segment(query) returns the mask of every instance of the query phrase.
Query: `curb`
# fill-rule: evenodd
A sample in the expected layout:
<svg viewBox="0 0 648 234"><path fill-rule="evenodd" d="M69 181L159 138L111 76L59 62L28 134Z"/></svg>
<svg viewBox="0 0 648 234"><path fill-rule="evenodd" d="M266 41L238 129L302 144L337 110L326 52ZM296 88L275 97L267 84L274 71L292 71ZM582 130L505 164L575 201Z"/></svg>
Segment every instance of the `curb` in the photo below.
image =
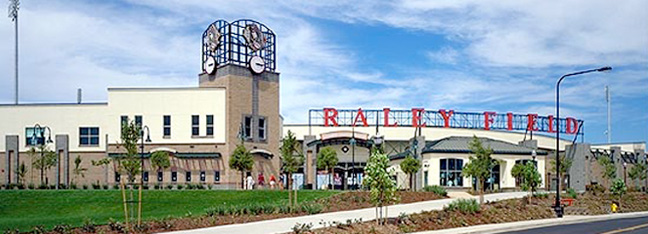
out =
<svg viewBox="0 0 648 234"><path fill-rule="evenodd" d="M557 218L534 220L526 221L491 224L480 225L465 227L447 229L430 231L416 232L420 234L471 233L500 233L547 227L554 226L593 222L607 220L629 218L648 217L648 211L641 212L623 213L602 215L588 216L566 216L563 218Z"/></svg>

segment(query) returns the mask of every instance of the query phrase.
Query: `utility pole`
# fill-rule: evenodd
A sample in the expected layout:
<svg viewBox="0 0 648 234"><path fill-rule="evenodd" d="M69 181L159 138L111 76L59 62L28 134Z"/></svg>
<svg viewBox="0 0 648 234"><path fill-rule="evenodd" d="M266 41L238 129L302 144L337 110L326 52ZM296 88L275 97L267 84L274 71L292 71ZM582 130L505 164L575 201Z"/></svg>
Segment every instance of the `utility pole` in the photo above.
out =
<svg viewBox="0 0 648 234"><path fill-rule="evenodd" d="M606 129L607 143L610 144L611 144L611 133L612 135L611 128L611 96L609 87L606 84L605 89L606 94L607 110L607 131Z"/></svg>
<svg viewBox="0 0 648 234"><path fill-rule="evenodd" d="M9 18L11 18L15 25L15 103L13 104L18 104L19 97L18 90L18 35L18 12L20 3L19 0L9 0L9 8L8 10Z"/></svg>

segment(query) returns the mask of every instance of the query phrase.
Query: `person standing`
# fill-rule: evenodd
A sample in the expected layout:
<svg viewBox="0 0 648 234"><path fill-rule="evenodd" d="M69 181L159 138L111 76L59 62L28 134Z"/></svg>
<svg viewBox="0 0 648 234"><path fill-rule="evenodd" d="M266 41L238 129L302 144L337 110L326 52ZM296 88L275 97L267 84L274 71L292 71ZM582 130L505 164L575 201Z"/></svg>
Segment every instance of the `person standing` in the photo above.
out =
<svg viewBox="0 0 648 234"><path fill-rule="evenodd" d="M247 190L252 190L254 185L254 180L251 175L252 174L248 174L247 179L246 177L247 186Z"/></svg>
<svg viewBox="0 0 648 234"><path fill-rule="evenodd" d="M274 190L276 185L276 179L273 174L270 177L270 189Z"/></svg>

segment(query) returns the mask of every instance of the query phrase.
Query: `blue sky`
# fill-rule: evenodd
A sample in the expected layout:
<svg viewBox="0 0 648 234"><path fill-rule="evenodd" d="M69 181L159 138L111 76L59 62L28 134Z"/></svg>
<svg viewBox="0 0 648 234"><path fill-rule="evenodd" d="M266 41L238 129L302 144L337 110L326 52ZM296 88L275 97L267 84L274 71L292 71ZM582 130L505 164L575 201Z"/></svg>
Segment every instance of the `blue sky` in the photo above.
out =
<svg viewBox="0 0 648 234"><path fill-rule="evenodd" d="M563 73L612 65L613 72L569 78L561 87L561 113L585 120L586 142L604 142L606 117L604 86L610 85L613 96L613 141L648 141L648 1L567 0L563 1L458 1L454 0L342 1L237 1L165 0L79 1L31 0L22 2L20 14L20 98L22 102L75 102L77 88L83 88L85 101L106 101L106 87L196 86L200 65L200 36L208 24L218 19L230 21L243 18L255 19L272 28L277 34L278 70L281 74L281 110L287 123L305 123L308 109L329 106L344 108L404 108L419 107L481 112L485 111L554 114L555 82ZM13 96L13 23L6 18L0 24L0 34L4 39L0 46L0 98L1 103L12 103Z"/></svg>

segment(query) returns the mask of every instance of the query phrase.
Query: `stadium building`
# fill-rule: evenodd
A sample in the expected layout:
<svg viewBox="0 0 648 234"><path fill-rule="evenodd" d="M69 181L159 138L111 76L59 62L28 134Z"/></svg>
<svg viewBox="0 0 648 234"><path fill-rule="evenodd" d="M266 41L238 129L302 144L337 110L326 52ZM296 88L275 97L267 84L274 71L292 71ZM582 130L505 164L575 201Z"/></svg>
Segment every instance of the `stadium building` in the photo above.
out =
<svg viewBox="0 0 648 234"><path fill-rule="evenodd" d="M94 166L92 162L107 158L114 159L124 153L120 138L122 124L132 120L144 128L141 148L144 165L143 181L149 184L209 184L217 188L241 188L240 172L229 168L228 161L235 147L242 142L254 157L254 165L250 174L257 180L262 177L266 184L271 176L281 178L280 142L289 130L295 134L300 144L299 150L306 158L304 165L294 177L296 187L313 189L327 187L329 178L325 171L316 169L318 152L324 147L333 147L340 161L335 168L332 184L339 189L355 188L360 184L371 147L381 146L390 156L395 179L401 188L409 187L407 176L400 170L399 164L408 154L422 161L422 168L415 176L415 186L437 185L466 190L474 186L473 179L461 175L461 170L470 160L469 142L476 137L493 150L493 158L500 162L486 185L492 190L515 189L519 182L510 175L514 164L532 162L536 164L542 175L542 188L555 186L549 161L555 156L556 139L549 136L558 131L568 138L559 140L559 151L574 161L563 183L582 191L589 184L603 182L596 175L601 170L595 159L609 156L620 169L645 160L645 142L610 145L590 145L583 142L583 121L571 117L558 119L551 116L490 112L457 112L453 110L427 110L423 108L399 109L338 109L330 107L303 111L308 115L308 124L284 124L280 115L279 101L280 75L276 69L276 38L273 31L259 22L248 20L229 22L218 20L208 26L202 36L202 71L198 76L198 86L191 88L108 88L108 101L103 103L83 103L80 96L76 103L0 105L0 164L2 184L87 184L116 184L125 179L114 162L104 166ZM32 168L33 162L42 156L39 150L29 150L44 146L56 154L54 166L43 172ZM171 167L166 169L153 168L147 158L156 151L167 151L171 157ZM76 157L82 159L79 168L86 168L83 177L74 172Z"/></svg>

